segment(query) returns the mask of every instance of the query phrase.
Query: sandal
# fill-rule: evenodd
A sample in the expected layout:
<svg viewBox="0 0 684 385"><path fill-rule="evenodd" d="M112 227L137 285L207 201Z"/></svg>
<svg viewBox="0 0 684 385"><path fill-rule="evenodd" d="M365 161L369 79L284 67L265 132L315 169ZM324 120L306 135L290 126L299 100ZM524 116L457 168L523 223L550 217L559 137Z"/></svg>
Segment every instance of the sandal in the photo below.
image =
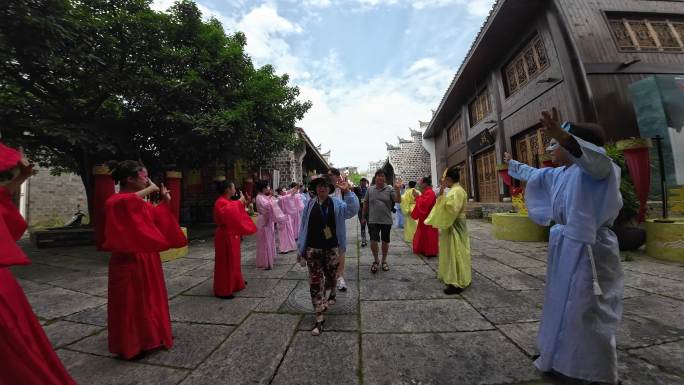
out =
<svg viewBox="0 0 684 385"><path fill-rule="evenodd" d="M311 332L312 336L318 336L322 333L323 329L323 325L325 322L325 320L321 320L323 321L315 321L314 325Z"/></svg>
<svg viewBox="0 0 684 385"><path fill-rule="evenodd" d="M389 271L390 269L388 264L386 263L388 262L384 262L383 261L382 266L383 271Z"/></svg>
<svg viewBox="0 0 684 385"><path fill-rule="evenodd" d="M373 262L373 263L370 270L372 272L370 273L376 274L378 271L378 262Z"/></svg>
<svg viewBox="0 0 684 385"><path fill-rule="evenodd" d="M328 299L327 304L328 306L332 306L336 304L336 297L333 296ZM326 309L327 311L327 308Z"/></svg>

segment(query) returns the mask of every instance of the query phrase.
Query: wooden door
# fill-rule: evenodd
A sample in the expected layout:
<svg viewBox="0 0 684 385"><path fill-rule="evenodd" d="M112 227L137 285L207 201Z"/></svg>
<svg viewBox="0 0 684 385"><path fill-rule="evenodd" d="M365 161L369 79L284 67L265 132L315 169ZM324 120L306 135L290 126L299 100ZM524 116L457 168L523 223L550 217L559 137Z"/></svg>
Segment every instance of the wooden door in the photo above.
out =
<svg viewBox="0 0 684 385"><path fill-rule="evenodd" d="M468 196L470 196L469 189L470 189L469 184L468 174L468 170L466 162L462 162L457 166L459 170L459 183L465 190L468 194Z"/></svg>
<svg viewBox="0 0 684 385"><path fill-rule="evenodd" d="M499 197L498 180L496 168L496 158L494 150L489 150L475 157L477 180L477 185L478 197L480 202L499 202Z"/></svg>

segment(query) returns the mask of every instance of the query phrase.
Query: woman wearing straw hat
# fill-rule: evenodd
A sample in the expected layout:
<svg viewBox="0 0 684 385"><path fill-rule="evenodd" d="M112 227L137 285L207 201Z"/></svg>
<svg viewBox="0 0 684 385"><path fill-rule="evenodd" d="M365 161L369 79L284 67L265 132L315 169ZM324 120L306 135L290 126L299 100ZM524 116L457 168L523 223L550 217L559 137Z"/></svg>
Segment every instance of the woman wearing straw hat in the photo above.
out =
<svg viewBox="0 0 684 385"><path fill-rule="evenodd" d="M312 180L311 188L316 194L315 198L309 200L303 214L298 241L298 260L302 266L308 266L311 298L316 316L311 335L318 336L323 331L324 313L328 307L335 304L336 292L336 280L340 253L344 253L346 249L346 237L345 220L354 217L359 211L359 201L355 194L349 192L350 186L348 182L340 182L335 185L327 175L322 175ZM342 199L330 195L334 193L336 185L341 191Z"/></svg>

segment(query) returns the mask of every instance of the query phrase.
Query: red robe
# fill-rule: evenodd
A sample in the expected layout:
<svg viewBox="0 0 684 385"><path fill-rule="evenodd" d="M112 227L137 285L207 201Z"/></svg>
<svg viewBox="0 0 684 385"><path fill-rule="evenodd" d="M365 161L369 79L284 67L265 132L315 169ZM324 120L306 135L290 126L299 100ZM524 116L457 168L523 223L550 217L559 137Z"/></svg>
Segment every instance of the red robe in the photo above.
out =
<svg viewBox="0 0 684 385"><path fill-rule="evenodd" d="M245 284L241 270L241 263L240 236L256 233L257 229L255 224L245 210L243 204L239 201L232 201L222 196L216 200L214 208L214 220L217 225L214 242L215 248L214 295L218 297L226 297L245 288Z"/></svg>
<svg viewBox="0 0 684 385"><path fill-rule="evenodd" d="M417 229L413 239L413 252L416 254L422 254L426 256L435 256L438 254L439 234L438 229L425 224L424 221L427 218L436 202L436 195L431 187L427 186L421 195L416 198L416 205L410 216L418 222Z"/></svg>
<svg viewBox="0 0 684 385"><path fill-rule="evenodd" d="M173 342L167 294L159 252L172 248L184 247L187 241L172 213L168 204L161 204L156 207L145 201L134 193L120 193L112 196L107 200L105 208L105 238L104 249L112 251L109 266L108 297L108 328L109 350L125 359L129 359L144 351L160 347L170 348Z"/></svg>
<svg viewBox="0 0 684 385"><path fill-rule="evenodd" d="M0 353L0 385L12 385L16 384L37 385L76 384L70 376L53 350L52 346L34 313L23 291L7 267L14 265L29 265L30 261L16 243L26 229L26 223L12 202L7 188L0 187Z"/></svg>

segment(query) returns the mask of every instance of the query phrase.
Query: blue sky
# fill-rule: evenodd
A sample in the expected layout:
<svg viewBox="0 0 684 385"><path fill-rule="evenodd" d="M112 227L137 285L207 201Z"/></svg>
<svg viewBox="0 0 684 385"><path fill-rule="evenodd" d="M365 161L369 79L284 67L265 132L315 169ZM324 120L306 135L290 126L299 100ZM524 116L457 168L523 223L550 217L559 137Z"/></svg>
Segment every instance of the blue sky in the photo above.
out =
<svg viewBox="0 0 684 385"><path fill-rule="evenodd" d="M269 1L247 0L196 0L205 17L213 16L220 20L228 32L241 31L247 35L247 50L256 65L273 64L278 73L288 73L293 84L300 87L302 100L311 100L314 106L299 124L316 144L322 144L324 152L331 150L331 161L337 166L357 166L362 170L367 169L369 161L376 161L387 157L385 142L396 144L398 136L409 137L409 128L418 129L418 120L427 121L438 104L495 0L289 0ZM166 10L174 0L154 0L153 7L159 10Z"/></svg>

